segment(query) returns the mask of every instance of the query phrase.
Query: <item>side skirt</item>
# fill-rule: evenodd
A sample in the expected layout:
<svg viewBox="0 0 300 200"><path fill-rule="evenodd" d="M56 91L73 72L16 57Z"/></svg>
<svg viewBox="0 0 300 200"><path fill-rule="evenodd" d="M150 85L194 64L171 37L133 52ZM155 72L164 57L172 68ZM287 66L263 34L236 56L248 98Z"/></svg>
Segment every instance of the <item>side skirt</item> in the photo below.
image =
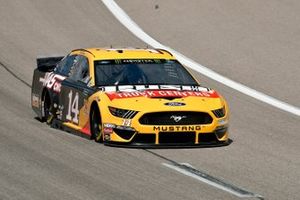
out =
<svg viewBox="0 0 300 200"><path fill-rule="evenodd" d="M58 129L77 136L91 140L90 136L83 133L78 130L75 130L69 127L64 125L60 120L54 119L51 125L50 126L51 128Z"/></svg>

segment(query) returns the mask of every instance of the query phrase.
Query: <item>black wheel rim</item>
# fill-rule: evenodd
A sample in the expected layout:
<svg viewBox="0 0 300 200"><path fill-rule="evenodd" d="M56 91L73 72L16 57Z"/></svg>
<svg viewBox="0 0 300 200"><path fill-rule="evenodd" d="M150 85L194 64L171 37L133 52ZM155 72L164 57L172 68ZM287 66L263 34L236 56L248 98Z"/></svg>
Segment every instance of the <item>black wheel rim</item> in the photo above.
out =
<svg viewBox="0 0 300 200"><path fill-rule="evenodd" d="M44 102L44 117L45 121L49 124L52 122L53 116L53 114L52 116L50 109L51 111L51 102L50 104L48 97L47 99L47 95L45 95L43 100Z"/></svg>
<svg viewBox="0 0 300 200"><path fill-rule="evenodd" d="M92 129L92 136L94 140L98 142L101 141L101 126L100 117L95 113L97 112L93 112L92 115L92 121L91 125Z"/></svg>

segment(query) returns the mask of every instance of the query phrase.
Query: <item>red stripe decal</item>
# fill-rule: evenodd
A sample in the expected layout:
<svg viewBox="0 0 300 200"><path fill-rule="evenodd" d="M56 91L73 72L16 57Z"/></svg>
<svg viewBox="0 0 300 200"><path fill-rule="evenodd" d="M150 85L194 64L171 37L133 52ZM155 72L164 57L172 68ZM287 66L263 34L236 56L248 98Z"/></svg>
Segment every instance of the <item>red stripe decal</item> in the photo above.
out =
<svg viewBox="0 0 300 200"><path fill-rule="evenodd" d="M169 90L156 90L152 91L147 91L139 92L141 91L127 92L108 92L106 93L110 100L117 99L130 98L139 97L158 98L170 97L181 98L193 96L194 97L216 98L219 98L219 96L217 92L213 90L209 91L187 91Z"/></svg>
<svg viewBox="0 0 300 200"><path fill-rule="evenodd" d="M90 123L88 121L85 126L80 130L81 132L87 135L91 135L90 127Z"/></svg>

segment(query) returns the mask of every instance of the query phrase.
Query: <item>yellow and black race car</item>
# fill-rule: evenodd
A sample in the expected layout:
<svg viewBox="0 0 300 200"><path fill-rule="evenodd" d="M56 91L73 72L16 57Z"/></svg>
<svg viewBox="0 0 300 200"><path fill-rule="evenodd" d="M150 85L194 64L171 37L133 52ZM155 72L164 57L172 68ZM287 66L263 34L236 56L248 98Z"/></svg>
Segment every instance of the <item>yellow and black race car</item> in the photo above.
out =
<svg viewBox="0 0 300 200"><path fill-rule="evenodd" d="M37 59L37 68L34 70L31 101L33 109L41 120L45 121L53 127L65 130L85 136L108 145L118 145L152 147L167 146L193 146L197 145L208 146L228 145L228 107L224 98L214 90L200 86L193 76L182 66L170 52L160 49L129 49L88 48L74 50L65 57L49 57Z"/></svg>

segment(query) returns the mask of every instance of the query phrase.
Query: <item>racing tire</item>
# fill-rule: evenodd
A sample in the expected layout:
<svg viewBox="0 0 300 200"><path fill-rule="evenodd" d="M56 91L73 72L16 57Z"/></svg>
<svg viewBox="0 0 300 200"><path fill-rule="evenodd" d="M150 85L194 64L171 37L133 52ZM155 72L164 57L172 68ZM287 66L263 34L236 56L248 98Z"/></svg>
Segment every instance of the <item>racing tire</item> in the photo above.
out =
<svg viewBox="0 0 300 200"><path fill-rule="evenodd" d="M43 104L42 107L43 110L41 111L43 112L42 121L47 123L48 125L52 124L52 122L54 118L54 116L51 111L52 111L52 105L50 97L48 92L46 91L43 96L42 101Z"/></svg>
<svg viewBox="0 0 300 200"><path fill-rule="evenodd" d="M102 131L102 123L100 113L98 109L93 109L90 116L90 121L91 135L91 139L94 139L96 143L97 142L103 142Z"/></svg>

